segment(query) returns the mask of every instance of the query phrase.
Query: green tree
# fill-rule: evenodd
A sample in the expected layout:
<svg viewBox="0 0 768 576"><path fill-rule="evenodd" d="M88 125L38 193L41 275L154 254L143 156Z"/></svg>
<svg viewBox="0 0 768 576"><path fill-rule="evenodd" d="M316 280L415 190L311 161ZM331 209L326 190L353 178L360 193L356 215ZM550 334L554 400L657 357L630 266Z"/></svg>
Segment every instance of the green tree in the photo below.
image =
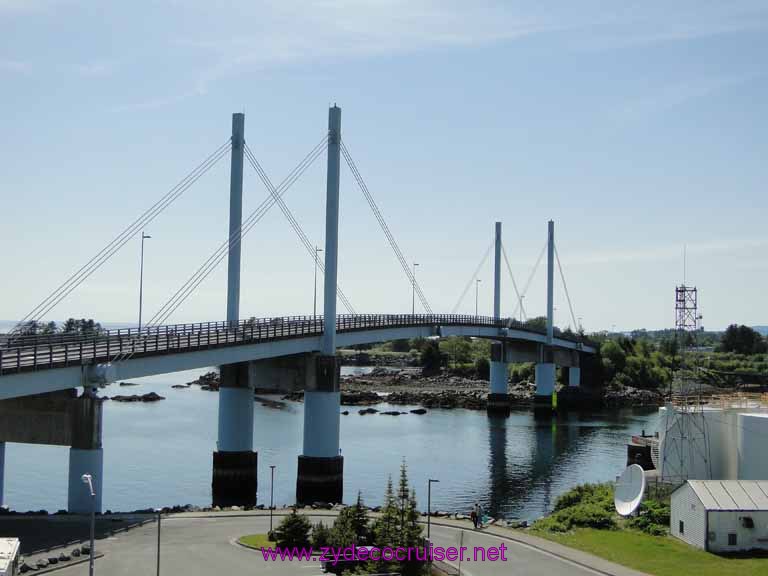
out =
<svg viewBox="0 0 768 576"><path fill-rule="evenodd" d="M421 350L420 360L422 367L422 372L424 376L429 376L437 374L440 372L441 362L441 355L438 341L433 339L426 340L426 341Z"/></svg>
<svg viewBox="0 0 768 576"><path fill-rule="evenodd" d="M351 508L351 517L352 527L356 538L355 541L359 544L364 544L368 542L370 538L370 529L368 511L364 503L361 492L359 490L356 502Z"/></svg>
<svg viewBox="0 0 768 576"><path fill-rule="evenodd" d="M475 360L475 367L476 377L481 380L490 380L490 360L486 357L482 357Z"/></svg>
<svg viewBox="0 0 768 576"><path fill-rule="evenodd" d="M387 546L396 547L398 539L397 536L399 521L399 511L391 477L391 475L388 479L385 495L384 504L382 507L380 516L374 522L373 529L374 541L377 546L382 548Z"/></svg>
<svg viewBox="0 0 768 576"><path fill-rule="evenodd" d="M765 353L768 349L768 345L760 333L744 325L731 324L726 330L722 337L719 350L725 352L733 352L746 355L759 354Z"/></svg>
<svg viewBox="0 0 768 576"><path fill-rule="evenodd" d="M312 528L311 541L313 548L318 549L322 547L331 545L331 529L329 528L321 521Z"/></svg>
<svg viewBox="0 0 768 576"><path fill-rule="evenodd" d="M290 514L284 518L272 534L270 539L275 541L278 547L308 547L312 528L310 521L304 516L298 514L295 507Z"/></svg>

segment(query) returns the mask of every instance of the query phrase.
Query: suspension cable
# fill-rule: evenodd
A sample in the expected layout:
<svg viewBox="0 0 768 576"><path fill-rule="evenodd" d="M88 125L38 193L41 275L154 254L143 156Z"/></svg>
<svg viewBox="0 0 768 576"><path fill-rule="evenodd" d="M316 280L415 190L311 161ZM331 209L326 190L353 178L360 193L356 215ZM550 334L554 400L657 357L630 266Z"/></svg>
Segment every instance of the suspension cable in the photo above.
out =
<svg viewBox="0 0 768 576"><path fill-rule="evenodd" d="M343 140L340 138L340 149L356 181L375 216L411 285L416 293L423 307L427 314L433 314L432 308L429 304L408 263L399 247L375 201L372 196L353 159Z"/></svg>
<svg viewBox="0 0 768 576"><path fill-rule="evenodd" d="M533 279L536 273L546 251L547 247L547 243L545 243L533 267L520 296L520 306L522 306L523 299L525 298L530 287ZM517 314L517 307L512 315Z"/></svg>
<svg viewBox="0 0 768 576"><path fill-rule="evenodd" d="M213 253L174 295L166 302L150 320L149 325L158 325L163 323L194 291L210 274L224 258L228 253L230 241L235 245L239 245L244 237L264 216L275 203L275 198L271 194L256 207L241 225L241 229L233 232ZM285 193L324 151L327 140L327 135L313 149L289 174L278 187L276 192L279 197Z"/></svg>
<svg viewBox="0 0 768 576"><path fill-rule="evenodd" d="M132 237L153 220L176 200L225 156L231 148L231 139L230 138L196 167L149 208L145 211L86 263L59 286L18 322L12 330L11 334L18 332L23 325L32 320L41 319L97 270L128 242Z"/></svg>
<svg viewBox="0 0 768 576"><path fill-rule="evenodd" d="M263 168L260 164L246 142L245 147L245 153L249 162L270 193L309 254L312 258L314 263L320 270L322 274L326 274L324 264L319 257L314 245L309 239L299 223L294 216L284 201L277 193L274 186ZM337 284L337 295L339 299L350 314L356 314L354 309L349 300Z"/></svg>
<svg viewBox="0 0 768 576"><path fill-rule="evenodd" d="M507 254L503 242L501 248L504 260L515 292L518 300L518 306L521 311L521 316L524 321L525 319L525 311L523 306L522 297L518 289ZM516 307L515 311L518 309Z"/></svg>
<svg viewBox="0 0 768 576"><path fill-rule="evenodd" d="M471 276L454 307L453 308L451 314L456 314L463 301L473 282L477 277L480 270L485 263L489 256L493 246L493 242L489 244L485 252L478 265Z"/></svg>
<svg viewBox="0 0 768 576"><path fill-rule="evenodd" d="M578 332L579 328L578 324L577 324L572 303L567 286L560 259L557 249L555 244L554 250L559 271L560 275L562 281L571 316L572 320L574 324L574 330Z"/></svg>

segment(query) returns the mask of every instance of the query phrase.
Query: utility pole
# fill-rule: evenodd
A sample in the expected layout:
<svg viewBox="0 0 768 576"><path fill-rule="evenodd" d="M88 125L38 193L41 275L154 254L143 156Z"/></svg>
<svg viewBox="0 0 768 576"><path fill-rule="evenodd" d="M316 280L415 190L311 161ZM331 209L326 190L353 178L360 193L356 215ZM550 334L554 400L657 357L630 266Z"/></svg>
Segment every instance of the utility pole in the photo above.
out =
<svg viewBox="0 0 768 576"><path fill-rule="evenodd" d="M144 243L146 239L150 239L152 237L146 234L142 230L141 241L140 270L140 281L139 300L139 304L138 327L140 332L142 325L142 318L143 296L143 277L144 255Z"/></svg>
<svg viewBox="0 0 768 576"><path fill-rule="evenodd" d="M480 279L476 279L476 298L475 315L476 319L478 316L479 286L481 282L481 280Z"/></svg>
<svg viewBox="0 0 768 576"><path fill-rule="evenodd" d="M412 316L415 316L415 296L416 274L416 269L419 265L420 264L414 262L413 265L413 271L412 294Z"/></svg>
<svg viewBox="0 0 768 576"><path fill-rule="evenodd" d="M317 298L317 278L318 258L318 254L324 250L315 246L315 250L314 257L315 255L314 271L314 288L313 311L313 320L317 319L316 318Z"/></svg>

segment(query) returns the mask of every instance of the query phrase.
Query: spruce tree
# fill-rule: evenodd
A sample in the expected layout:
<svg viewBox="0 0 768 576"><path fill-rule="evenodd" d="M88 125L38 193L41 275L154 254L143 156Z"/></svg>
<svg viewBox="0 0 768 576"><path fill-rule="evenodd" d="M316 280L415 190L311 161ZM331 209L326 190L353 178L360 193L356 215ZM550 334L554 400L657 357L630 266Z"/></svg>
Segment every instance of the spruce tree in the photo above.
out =
<svg viewBox="0 0 768 576"><path fill-rule="evenodd" d="M285 517L274 531L273 538L277 545L284 548L301 547L309 547L309 537L312 527L310 521L304 516L298 514L296 509L294 508L291 514Z"/></svg>
<svg viewBox="0 0 768 576"><path fill-rule="evenodd" d="M398 542L397 538L399 518L399 513L391 476L388 479L384 505L381 510L381 514L376 520L374 526L374 542L377 547L383 548L388 546L392 547L396 547Z"/></svg>
<svg viewBox="0 0 768 576"><path fill-rule="evenodd" d="M322 522L320 522L314 526L312 530L311 542L314 549L318 550L322 547L329 546L331 542L331 530Z"/></svg>
<svg viewBox="0 0 768 576"><path fill-rule="evenodd" d="M352 508L352 527L356 537L355 542L358 544L366 544L369 540L370 531L368 513L362 498L361 492L359 490L356 503Z"/></svg>

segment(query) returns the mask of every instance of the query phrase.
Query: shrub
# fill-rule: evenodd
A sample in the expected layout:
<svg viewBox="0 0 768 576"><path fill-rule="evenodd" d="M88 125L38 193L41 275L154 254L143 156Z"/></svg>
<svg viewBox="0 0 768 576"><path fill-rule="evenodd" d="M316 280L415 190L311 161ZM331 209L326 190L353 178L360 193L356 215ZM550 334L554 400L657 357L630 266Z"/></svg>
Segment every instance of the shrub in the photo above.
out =
<svg viewBox="0 0 768 576"><path fill-rule="evenodd" d="M313 548L318 549L322 547L330 545L331 535L331 530L321 522L313 526L311 540Z"/></svg>

